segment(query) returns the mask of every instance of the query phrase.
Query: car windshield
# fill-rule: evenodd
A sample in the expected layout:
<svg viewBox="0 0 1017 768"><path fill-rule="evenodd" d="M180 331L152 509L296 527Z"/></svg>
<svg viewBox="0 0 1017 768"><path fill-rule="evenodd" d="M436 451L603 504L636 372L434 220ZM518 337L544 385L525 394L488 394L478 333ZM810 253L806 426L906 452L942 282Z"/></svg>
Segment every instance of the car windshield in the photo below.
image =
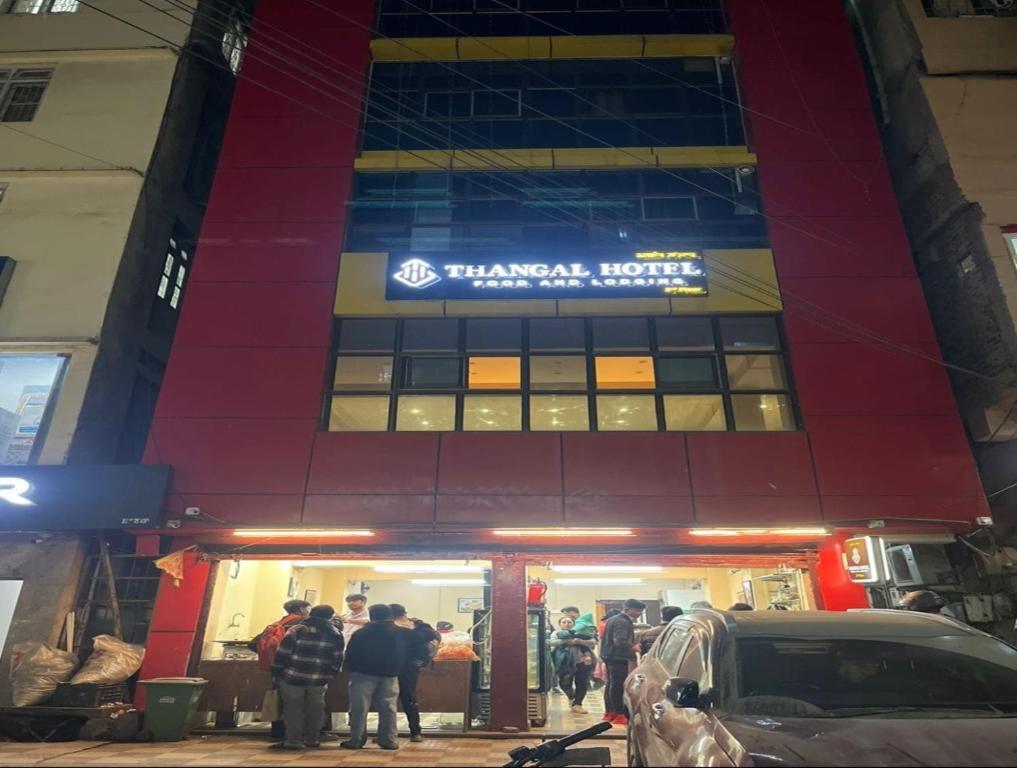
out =
<svg viewBox="0 0 1017 768"><path fill-rule="evenodd" d="M736 642L737 677L736 696L728 701L725 709L737 714L795 717L859 717L874 715L925 717L974 717L1017 715L1017 649L987 637L961 636L887 638L876 640L850 638L828 639L769 637L743 637Z"/></svg>

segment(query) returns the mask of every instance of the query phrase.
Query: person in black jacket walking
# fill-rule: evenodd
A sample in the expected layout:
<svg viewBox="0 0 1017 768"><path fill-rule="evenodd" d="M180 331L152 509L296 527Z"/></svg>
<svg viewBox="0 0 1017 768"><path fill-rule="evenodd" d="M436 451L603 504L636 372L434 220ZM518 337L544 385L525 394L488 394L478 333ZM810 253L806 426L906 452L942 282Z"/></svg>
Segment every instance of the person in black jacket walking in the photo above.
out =
<svg viewBox="0 0 1017 768"><path fill-rule="evenodd" d="M407 639L403 631L393 624L391 610L388 605L378 604L369 607L370 622L353 635L346 650L345 668L349 675L349 712L351 736L339 746L348 749L362 749L367 739L367 714L373 707L379 713L378 742L381 749L398 750L397 710L398 678L404 667L407 653Z"/></svg>
<svg viewBox="0 0 1017 768"><path fill-rule="evenodd" d="M636 653L641 649L635 639L634 620L639 618L646 609L645 603L632 599L624 601L622 612L609 620L605 625L600 649L607 673L607 682L605 690L605 712L603 720L620 725L627 725L628 721L624 709L623 689L630 663L635 661Z"/></svg>

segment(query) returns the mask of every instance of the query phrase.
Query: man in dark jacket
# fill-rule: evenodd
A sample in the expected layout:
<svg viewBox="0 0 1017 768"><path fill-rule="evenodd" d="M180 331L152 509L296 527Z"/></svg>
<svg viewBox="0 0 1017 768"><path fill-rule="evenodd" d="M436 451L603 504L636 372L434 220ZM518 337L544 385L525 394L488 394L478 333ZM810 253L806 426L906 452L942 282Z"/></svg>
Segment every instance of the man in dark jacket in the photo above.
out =
<svg viewBox="0 0 1017 768"><path fill-rule="evenodd" d="M404 667L407 653L407 639L403 631L393 624L391 610L388 605L378 604L369 607L370 622L353 635L346 651L345 669L349 674L349 712L351 736L339 746L348 749L361 749L367 741L367 714L373 708L379 713L378 742L381 749L398 750L397 712L398 678Z"/></svg>
<svg viewBox="0 0 1017 768"><path fill-rule="evenodd" d="M625 601L622 612L608 620L605 626L600 648L602 658L605 664L607 679L605 691L605 712L603 720L619 725L627 725L628 721L624 709L623 691L624 682L627 677L630 663L635 661L639 646L635 639L634 620L639 619L647 606L641 601L630 599Z"/></svg>
<svg viewBox="0 0 1017 768"><path fill-rule="evenodd" d="M394 624L403 634L406 644L406 655L403 668L398 677L399 701L408 720L411 742L423 742L419 706L416 700L416 691L420 670L429 664L442 638L430 625L420 620L408 617L406 608L400 604L389 604Z"/></svg>
<svg viewBox="0 0 1017 768"><path fill-rule="evenodd" d="M338 672L342 664L344 645L342 634L333 624L334 609L327 605L320 605L311 609L309 617L289 630L280 643L272 662L271 675L277 680L282 704L286 738L280 747L294 750L320 746L320 731L324 713L324 700L327 684Z"/></svg>

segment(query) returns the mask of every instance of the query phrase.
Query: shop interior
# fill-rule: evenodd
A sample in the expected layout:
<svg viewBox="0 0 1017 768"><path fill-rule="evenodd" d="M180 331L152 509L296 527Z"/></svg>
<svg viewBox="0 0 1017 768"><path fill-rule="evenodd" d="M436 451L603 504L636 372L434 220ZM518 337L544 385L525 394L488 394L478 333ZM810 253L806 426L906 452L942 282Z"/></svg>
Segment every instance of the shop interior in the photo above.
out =
<svg viewBox="0 0 1017 768"><path fill-rule="evenodd" d="M488 641L490 562L481 560L426 560L243 559L220 562L208 613L201 659L205 668L254 663L255 655L246 644L267 625L282 617L282 603L298 597L314 604L330 604L341 614L346 594L363 593L372 603L402 603L412 616L435 626L447 621L461 640L465 632L478 661L432 665L440 672L458 668L458 674L431 683L443 691L441 699L468 703L441 706L446 711L425 713L424 729L455 730L484 727L489 705L490 645ZM547 638L557 627L562 607L574 606L597 622L628 597L646 602L648 608L636 630L659 624L661 608L672 604L688 610L694 602L705 601L721 609L741 601L761 610L774 606L795 611L816 607L807 571L789 567L690 566L641 558L629 564L595 564L567 557L528 567L528 684L531 724L553 732L574 730L598 719L604 710L600 682L596 681L584 704L587 714L573 713L566 697L557 687ZM235 724L255 728L267 726L258 722L258 712L238 712ZM346 721L339 709L332 722L340 732Z"/></svg>

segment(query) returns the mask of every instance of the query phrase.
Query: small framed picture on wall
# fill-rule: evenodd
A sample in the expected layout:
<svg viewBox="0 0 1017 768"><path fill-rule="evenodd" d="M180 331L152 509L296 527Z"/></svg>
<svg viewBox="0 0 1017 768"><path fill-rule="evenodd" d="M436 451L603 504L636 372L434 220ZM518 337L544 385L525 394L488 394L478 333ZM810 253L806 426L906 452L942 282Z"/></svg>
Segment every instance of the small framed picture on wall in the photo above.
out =
<svg viewBox="0 0 1017 768"><path fill-rule="evenodd" d="M318 591L314 589L306 589L304 592L304 600L313 605L317 605L318 595Z"/></svg>
<svg viewBox="0 0 1017 768"><path fill-rule="evenodd" d="M296 576L290 576L288 585L287 598L297 598L299 591L299 582Z"/></svg>
<svg viewBox="0 0 1017 768"><path fill-rule="evenodd" d="M458 613L471 613L475 610L479 610L484 608L484 601L482 597L461 597L457 599L457 609Z"/></svg>

